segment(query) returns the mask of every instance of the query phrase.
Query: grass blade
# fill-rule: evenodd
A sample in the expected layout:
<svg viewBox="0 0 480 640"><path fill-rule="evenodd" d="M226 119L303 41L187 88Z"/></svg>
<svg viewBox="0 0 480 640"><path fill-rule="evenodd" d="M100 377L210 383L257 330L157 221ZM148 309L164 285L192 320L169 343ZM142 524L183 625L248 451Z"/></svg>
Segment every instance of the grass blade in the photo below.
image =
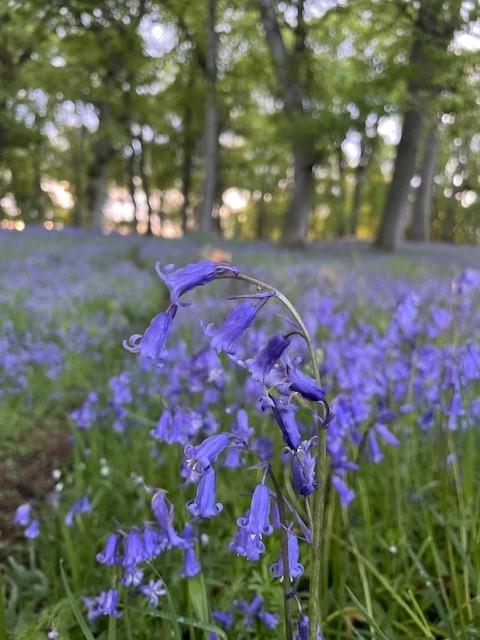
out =
<svg viewBox="0 0 480 640"><path fill-rule="evenodd" d="M61 560L60 565L60 569L62 581L67 595L67 598L75 618L86 640L95 640L95 639L83 615L78 606L77 601L71 589L63 566L63 562Z"/></svg>

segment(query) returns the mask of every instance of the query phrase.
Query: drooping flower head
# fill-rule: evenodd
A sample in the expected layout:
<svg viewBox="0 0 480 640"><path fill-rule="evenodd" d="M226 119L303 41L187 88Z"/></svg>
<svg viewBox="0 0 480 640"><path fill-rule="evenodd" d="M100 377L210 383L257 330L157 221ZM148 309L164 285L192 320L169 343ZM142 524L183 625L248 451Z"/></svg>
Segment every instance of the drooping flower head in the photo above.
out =
<svg viewBox="0 0 480 640"><path fill-rule="evenodd" d="M120 538L120 534L114 533L109 535L102 551L97 554L96 558L99 563L109 565L114 565L118 564L120 560L119 547Z"/></svg>
<svg viewBox="0 0 480 640"><path fill-rule="evenodd" d="M174 505L166 498L166 492L162 490L157 490L152 498L152 510L161 530L166 535L167 544L171 547L177 547L184 548L185 544L184 540L179 536L175 529L173 524L174 512Z"/></svg>
<svg viewBox="0 0 480 640"><path fill-rule="evenodd" d="M196 446L187 445L184 450L185 455L188 466L194 469L198 473L202 473L209 468L212 464L225 449L229 445L230 436L226 433L220 433L206 438L203 442Z"/></svg>
<svg viewBox="0 0 480 640"><path fill-rule="evenodd" d="M114 617L120 617L121 613L117 609L119 601L119 595L117 589L110 589L100 593L99 596L92 598L83 598L83 601L87 609L87 617L90 622L102 615Z"/></svg>
<svg viewBox="0 0 480 640"><path fill-rule="evenodd" d="M295 579L304 574L304 567L299 561L299 545L297 536L289 528L288 533L288 564L290 579ZM280 552L277 562L271 565L270 571L274 578L284 578L284 566L282 553Z"/></svg>
<svg viewBox="0 0 480 640"><path fill-rule="evenodd" d="M252 495L250 509L247 517L239 518L237 522L239 526L243 528L251 535L257 535L261 537L263 535L271 535L273 528L269 522L270 514L270 501L269 488L262 483L257 485Z"/></svg>
<svg viewBox="0 0 480 640"><path fill-rule="evenodd" d="M132 528L125 538L123 546L123 554L122 565L127 569L135 568L137 565L146 560L146 556L143 541L143 537L137 528Z"/></svg>
<svg viewBox="0 0 480 640"><path fill-rule="evenodd" d="M31 522L24 531L24 536L28 539L36 539L40 534L39 520L37 519L31 521Z"/></svg>
<svg viewBox="0 0 480 640"><path fill-rule="evenodd" d="M184 267L174 270L174 265L168 265L162 270L160 263L155 264L155 269L158 275L168 287L170 294L171 303L177 305L186 305L186 303L180 301L180 297L189 291L197 287L206 285L222 274L227 273L238 274L238 269L233 265L226 263L216 263L210 260L203 260L189 264Z"/></svg>
<svg viewBox="0 0 480 640"><path fill-rule="evenodd" d="M252 325L261 306L253 304L247 301L240 304L231 310L227 316L223 324L216 329L212 323L205 328L205 334L211 338L211 347L218 352L222 351L231 355L235 354L236 350L236 343L250 326Z"/></svg>
<svg viewBox="0 0 480 640"><path fill-rule="evenodd" d="M288 375L289 387L291 391L297 392L305 398L311 401L318 402L324 401L326 396L325 391L314 379L308 376L298 369L294 367L288 367Z"/></svg>
<svg viewBox="0 0 480 640"><path fill-rule="evenodd" d="M263 383L265 378L277 361L281 356L290 343L290 340L282 334L279 334L274 336L270 339L265 347L258 352L255 358L247 360L245 364L253 379Z"/></svg>
<svg viewBox="0 0 480 640"><path fill-rule="evenodd" d="M31 517L32 507L30 503L25 503L18 506L15 513L13 520L14 525L26 527L31 522Z"/></svg>
<svg viewBox="0 0 480 640"><path fill-rule="evenodd" d="M187 546L184 551L184 558L182 576L188 578L196 576L200 573L202 568L196 556L195 549L195 539L193 526L187 523L183 529L182 536Z"/></svg>
<svg viewBox="0 0 480 640"><path fill-rule="evenodd" d="M295 451L299 445L301 440L300 432L295 417L295 409L291 404L280 401L274 395L268 395L272 403L272 412L275 419L281 430L283 439L285 443L291 450Z"/></svg>
<svg viewBox="0 0 480 640"><path fill-rule="evenodd" d="M72 526L74 522L74 519L77 514L89 513L92 509L92 505L88 496L84 496L76 501L72 507L67 513L65 517L64 521L67 526Z"/></svg>
<svg viewBox="0 0 480 640"><path fill-rule="evenodd" d="M139 589L140 593L148 598L148 602L151 607L155 607L158 606L159 600L160 597L166 594L165 587L163 581L160 579L155 581L151 579L148 584L140 586Z"/></svg>
<svg viewBox="0 0 480 640"><path fill-rule="evenodd" d="M166 312L161 312L155 316L143 334L135 334L123 342L123 347L130 352L141 355L156 362L160 361L164 346L171 329L173 319L176 313L177 305L171 305Z"/></svg>
<svg viewBox="0 0 480 640"><path fill-rule="evenodd" d="M315 465L316 459L311 452L315 444L311 441L303 441L299 446L296 451L291 457L291 465L293 485L298 493L305 496L310 495L315 490L318 485L315 479Z"/></svg>
<svg viewBox="0 0 480 640"><path fill-rule="evenodd" d="M187 509L194 517L209 518L217 516L222 510L224 506L220 503L216 502L216 480L214 468L210 466L201 477L198 484L195 499L191 501L187 504Z"/></svg>

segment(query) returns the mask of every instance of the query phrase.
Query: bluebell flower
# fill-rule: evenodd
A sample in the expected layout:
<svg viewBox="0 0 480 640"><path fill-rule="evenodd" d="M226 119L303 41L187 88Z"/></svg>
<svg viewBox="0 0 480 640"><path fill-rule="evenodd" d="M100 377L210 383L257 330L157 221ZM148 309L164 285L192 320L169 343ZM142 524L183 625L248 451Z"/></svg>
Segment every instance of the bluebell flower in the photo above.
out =
<svg viewBox="0 0 480 640"><path fill-rule="evenodd" d="M154 607L158 606L159 601L159 597L165 595L166 591L163 581L160 579L155 581L151 579L148 584L140 586L139 590L142 594L148 598L148 602L150 606Z"/></svg>
<svg viewBox="0 0 480 640"><path fill-rule="evenodd" d="M140 531L136 528L132 528L123 541L123 552L122 565L126 568L136 567L137 565L145 560L145 551L143 543L143 537Z"/></svg>
<svg viewBox="0 0 480 640"><path fill-rule="evenodd" d="M374 463L380 462L383 458L383 454L380 448L374 431L368 431L367 440L371 458Z"/></svg>
<svg viewBox="0 0 480 640"><path fill-rule="evenodd" d="M206 438L203 442L196 446L188 445L185 447L184 451L188 466L194 468L196 472L201 474L205 471L216 461L218 457L225 449L228 445L231 437L226 433L220 433Z"/></svg>
<svg viewBox="0 0 480 640"><path fill-rule="evenodd" d="M246 366L253 378L258 381L263 382L267 375L289 345L291 341L281 333L272 337L264 348L260 350L254 358L246 361Z"/></svg>
<svg viewBox="0 0 480 640"><path fill-rule="evenodd" d="M465 414L464 413L462 399L461 395L459 391L454 391L451 398L448 408L448 426L449 430L453 431L457 429L458 425L458 419Z"/></svg>
<svg viewBox="0 0 480 640"><path fill-rule="evenodd" d="M191 410L186 410L181 407L176 407L173 412L169 409L164 410L155 428L149 431L153 438L171 444L176 443L185 445L195 436L202 426L202 421L198 413Z"/></svg>
<svg viewBox="0 0 480 640"><path fill-rule="evenodd" d="M119 601L119 595L117 589L109 589L109 590L102 592L96 598L83 598L83 601L87 609L87 617L89 621L91 621L102 615L105 615L113 617L120 617L121 613L117 609Z"/></svg>
<svg viewBox="0 0 480 640"><path fill-rule="evenodd" d="M187 522L182 533L182 537L186 543L186 547L184 551L184 556L182 576L187 578L197 576L201 571L201 566L197 559L195 551L195 539L193 526Z"/></svg>
<svg viewBox="0 0 480 640"><path fill-rule="evenodd" d="M237 522L238 526L243 528L251 535L271 535L273 528L269 522L270 514L270 496L268 487L262 483L257 485L252 495L251 503L248 516L239 518Z"/></svg>
<svg viewBox="0 0 480 640"><path fill-rule="evenodd" d="M252 628L256 618L259 620L269 629L273 629L278 625L279 619L276 614L265 611L263 607L264 605L264 598L256 593L250 602L240 601L233 602L236 608L244 613L244 626L248 629Z"/></svg>
<svg viewBox="0 0 480 640"><path fill-rule="evenodd" d="M325 401L325 390L312 378L306 375L297 368L288 366L287 373L289 385L289 389L294 392L298 392L303 397L311 401Z"/></svg>
<svg viewBox="0 0 480 640"><path fill-rule="evenodd" d="M351 501L355 499L356 495L354 491L348 487L342 479L337 475L332 475L332 483L340 498L341 503L344 507L348 505Z"/></svg>
<svg viewBox="0 0 480 640"><path fill-rule="evenodd" d="M399 441L384 424L380 423L374 425L375 430L386 443L392 446L397 446L401 443Z"/></svg>
<svg viewBox="0 0 480 640"><path fill-rule="evenodd" d="M114 405L130 404L133 400L132 393L130 388L131 378L129 372L123 372L117 376L110 378L109 385L113 395L112 401Z"/></svg>
<svg viewBox="0 0 480 640"><path fill-rule="evenodd" d="M309 626L309 620L308 616L302 615L299 619L297 624L298 634L294 636L293 640L308 640ZM317 640L324 640L324 638L321 634L320 630L318 628L317 633Z"/></svg>
<svg viewBox="0 0 480 640"><path fill-rule="evenodd" d="M295 417L295 408L291 405L278 400L275 396L269 395L272 402L272 412L275 419L281 430L284 442L291 450L295 451L300 444L301 438L298 426Z"/></svg>
<svg viewBox="0 0 480 640"><path fill-rule="evenodd" d="M118 564L120 560L119 547L120 538L120 534L114 533L109 535L102 551L97 554L96 558L99 563L109 565L114 565Z"/></svg>
<svg viewBox="0 0 480 640"><path fill-rule="evenodd" d="M247 528L240 527L235 534L233 539L229 542L228 549L237 555L244 557L253 562L258 561L265 550L265 546L260 535L251 534L245 529ZM243 519L248 519L249 511L247 511Z"/></svg>
<svg viewBox="0 0 480 640"><path fill-rule="evenodd" d="M236 353L236 343L248 328L253 324L260 306L255 305L248 301L240 304L230 311L223 324L217 330L212 323L206 327L205 332L207 336L211 337L211 346L215 351L219 352L223 351L232 355Z"/></svg>
<svg viewBox="0 0 480 640"><path fill-rule="evenodd" d="M179 433L175 433L173 429L173 417L170 409L165 409L162 413L154 429L150 431L151 436L156 439L169 443L179 442L183 439Z"/></svg>
<svg viewBox="0 0 480 640"><path fill-rule="evenodd" d="M299 561L299 548L298 537L290 530L288 530L288 564L290 579L294 580L304 574L304 567ZM280 551L278 560L270 566L270 571L275 578L284 578L284 569L282 552Z"/></svg>
<svg viewBox="0 0 480 640"><path fill-rule="evenodd" d="M184 548L185 544L182 538L178 534L173 526L174 508L173 504L166 498L165 491L159 490L152 496L152 510L159 525L166 537L169 546Z"/></svg>
<svg viewBox="0 0 480 640"><path fill-rule="evenodd" d="M474 289L480 285L480 271L476 270L472 268L468 268L460 274L452 283L452 289L454 293L464 294L470 292Z"/></svg>
<svg viewBox="0 0 480 640"><path fill-rule="evenodd" d="M36 519L30 522L30 523L24 531L24 536L28 539L36 539L40 534L39 521L40 520Z"/></svg>
<svg viewBox="0 0 480 640"><path fill-rule="evenodd" d="M99 398L96 392L91 391L87 395L82 405L71 413L70 416L78 428L84 430L89 430L93 425L98 416L98 402Z"/></svg>
<svg viewBox="0 0 480 640"><path fill-rule="evenodd" d="M30 523L31 519L32 511L32 507L30 503L25 503L18 506L15 512L13 520L14 525L26 527Z"/></svg>
<svg viewBox="0 0 480 640"><path fill-rule="evenodd" d="M292 455L291 460L292 479L295 490L301 495L308 496L317 488L318 484L315 478L315 470L316 458L312 455L311 450L314 446L312 440L308 441L303 441Z"/></svg>
<svg viewBox="0 0 480 640"><path fill-rule="evenodd" d="M135 334L123 342L123 347L127 350L136 354L140 354L144 357L159 362L161 358L165 343L172 327L172 321L175 315L177 308L175 305L171 305L166 312L161 312L155 316L143 334Z"/></svg>
<svg viewBox="0 0 480 640"><path fill-rule="evenodd" d="M146 560L150 560L161 554L168 544L166 537L153 527L148 525L143 529L143 544Z"/></svg>
<svg viewBox="0 0 480 640"><path fill-rule="evenodd" d="M234 603L237 609L245 613L244 624L246 628L252 628L254 620L258 615L262 608L264 603L264 598L256 593L250 602L240 601Z"/></svg>
<svg viewBox="0 0 480 640"><path fill-rule="evenodd" d="M136 566L133 566L125 569L121 582L125 586L133 586L138 587L142 583L144 575L144 571Z"/></svg>
<svg viewBox="0 0 480 640"><path fill-rule="evenodd" d="M65 524L68 526L72 526L74 522L75 515L85 513L91 512L92 506L90 500L88 496L84 496L76 501L72 507L67 513L64 519Z"/></svg>
<svg viewBox="0 0 480 640"><path fill-rule="evenodd" d="M155 269L158 275L164 282L169 289L171 302L174 304L186 304L179 301L180 297L187 292L197 287L206 285L220 275L227 273L238 274L238 269L233 265L226 263L218 263L208 260L202 260L187 265L174 271L174 265L167 265L162 272L160 263L155 264Z"/></svg>
<svg viewBox="0 0 480 640"><path fill-rule="evenodd" d="M261 437L263 438L256 438L252 443L252 449L259 457L263 461L269 461L273 457L274 451L274 444L271 438Z"/></svg>
<svg viewBox="0 0 480 640"><path fill-rule="evenodd" d="M232 612L225 612L217 610L212 612L212 614L214 619L227 629L231 628L233 624L233 616Z"/></svg>
<svg viewBox="0 0 480 640"><path fill-rule="evenodd" d="M239 468L242 464L242 455L244 447L248 444L250 437L254 433L254 429L249 426L248 415L244 409L240 409L236 415L232 431L235 440L239 440L239 446L232 446L227 450L223 464L226 468Z"/></svg>
<svg viewBox="0 0 480 640"><path fill-rule="evenodd" d="M275 629L278 625L279 621L279 617L277 614L265 611L260 611L258 614L258 619L269 629Z"/></svg>
<svg viewBox="0 0 480 640"><path fill-rule="evenodd" d="M187 504L188 511L195 517L210 518L219 514L223 508L222 504L216 502L216 490L215 473L214 468L210 466L201 477L198 484L195 499L191 501Z"/></svg>

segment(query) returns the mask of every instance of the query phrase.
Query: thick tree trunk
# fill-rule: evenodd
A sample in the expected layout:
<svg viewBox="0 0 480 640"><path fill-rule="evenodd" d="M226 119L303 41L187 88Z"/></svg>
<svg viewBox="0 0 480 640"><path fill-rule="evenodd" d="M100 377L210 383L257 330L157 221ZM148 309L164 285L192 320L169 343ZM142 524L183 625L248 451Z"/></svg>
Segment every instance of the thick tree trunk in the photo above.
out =
<svg viewBox="0 0 480 640"><path fill-rule="evenodd" d="M309 218L313 203L314 182L313 169L313 161L311 152L305 149L303 145L298 145L294 150L294 188L286 215L284 225L282 231L282 243L288 246L301 246L305 241L308 230Z"/></svg>
<svg viewBox="0 0 480 640"><path fill-rule="evenodd" d="M218 178L219 156L218 140L219 132L219 120L217 100L217 35L215 30L216 12L216 0L208 0L207 11L207 24L208 40L205 71L206 79L206 98L204 132L204 172L203 195L199 213L199 229L204 235L215 232L215 226L212 214L214 207Z"/></svg>
<svg viewBox="0 0 480 640"><path fill-rule="evenodd" d="M393 177L389 188L380 228L377 237L377 246L386 250L395 251L402 240L409 207L410 183L415 171L418 143L422 129L422 116L418 110L413 109L406 112L402 128L401 138L397 148Z"/></svg>
<svg viewBox="0 0 480 640"><path fill-rule="evenodd" d="M300 0L297 4L297 22L293 47L288 49L276 13L275 3L271 0L258 0L262 22L272 59L285 114L292 123L292 129L296 133L291 138L294 162L294 187L282 230L282 242L287 245L303 245L308 231L309 219L313 203L314 183L313 169L316 157L313 141L304 135L302 125L304 120L310 118L307 103L307 88L302 81L299 71L302 64L305 47L306 34L304 16L304 1Z"/></svg>
<svg viewBox="0 0 480 640"><path fill-rule="evenodd" d="M103 226L103 210L107 196L108 176L108 170L109 164L113 151L111 145L105 138L104 130L108 125L110 120L111 114L110 106L105 103L101 103L98 109L99 121L98 138L94 144L93 153L93 160L89 170L89 181L88 196L89 210L91 218L91 225L94 229L101 230Z"/></svg>
<svg viewBox="0 0 480 640"><path fill-rule="evenodd" d="M434 186L435 167L437 155L438 141L436 126L433 126L427 136L423 153L421 171L421 183L418 189L414 209L411 232L411 241L428 242L430 238L430 225Z"/></svg>

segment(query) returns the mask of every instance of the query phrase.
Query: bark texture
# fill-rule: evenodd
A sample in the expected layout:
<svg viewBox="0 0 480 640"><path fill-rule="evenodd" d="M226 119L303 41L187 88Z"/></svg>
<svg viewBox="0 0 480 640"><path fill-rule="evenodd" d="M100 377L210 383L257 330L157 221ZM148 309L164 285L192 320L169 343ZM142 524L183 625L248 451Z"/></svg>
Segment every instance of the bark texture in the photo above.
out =
<svg viewBox="0 0 480 640"><path fill-rule="evenodd" d="M397 148L393 177L388 192L387 199L377 240L377 244L383 249L392 251L396 250L403 237L406 222L409 208L410 183L414 174L418 145L418 141L422 128L422 117L420 112L416 110L410 110L405 114L400 141Z"/></svg>
<svg viewBox="0 0 480 640"><path fill-rule="evenodd" d="M282 242L287 245L302 245L306 239L313 202L314 186L313 168L316 161L316 152L314 142L303 126L310 116L308 105L307 87L302 82L300 75L305 48L306 36L304 17L304 1L300 0L297 4L297 25L295 31L295 40L292 48L288 48L283 37L275 10L275 3L271 0L258 0L262 23L273 62L279 91L282 98L284 112L291 125L290 134L294 168L294 180L290 202L285 217L282 232Z"/></svg>
<svg viewBox="0 0 480 640"><path fill-rule="evenodd" d="M397 148L393 177L388 191L382 220L377 237L377 245L386 250L395 250L403 238L406 224L406 215L409 209L410 183L415 171L417 153L422 132L422 120L428 116L431 110L431 104L442 88L435 78L440 56L446 52L459 18L460 2L451 16L447 17L438 10L438 3L428 0L421 0L414 26L414 33L410 59L410 79L408 83L409 106L404 117L401 139Z"/></svg>
<svg viewBox="0 0 480 640"><path fill-rule="evenodd" d="M430 225L433 200L435 168L437 156L438 143L437 130L434 125L430 130L426 139L423 154L421 166L421 183L418 189L414 208L411 232L411 241L428 242L430 239Z"/></svg>

